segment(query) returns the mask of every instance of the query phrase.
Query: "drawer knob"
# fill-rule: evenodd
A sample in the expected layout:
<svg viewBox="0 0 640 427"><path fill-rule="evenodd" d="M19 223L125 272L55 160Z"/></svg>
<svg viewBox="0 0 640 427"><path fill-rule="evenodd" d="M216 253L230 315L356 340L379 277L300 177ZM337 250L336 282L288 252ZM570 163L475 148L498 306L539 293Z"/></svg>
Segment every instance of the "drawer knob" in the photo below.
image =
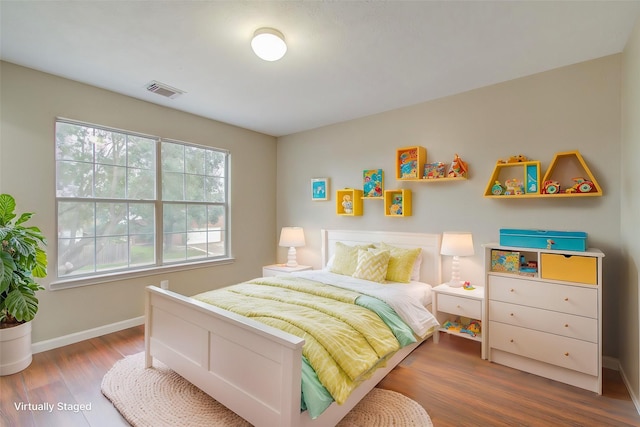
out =
<svg viewBox="0 0 640 427"><path fill-rule="evenodd" d="M512 288L510 290L510 292L514 293L512 292L516 291Z"/></svg>
<svg viewBox="0 0 640 427"><path fill-rule="evenodd" d="M567 328L570 326L567 324L565 324L564 327Z"/></svg>
<svg viewBox="0 0 640 427"><path fill-rule="evenodd" d="M510 316L513 317L514 315L514 313L510 313Z"/></svg>
<svg viewBox="0 0 640 427"><path fill-rule="evenodd" d="M461 308L461 306L459 305L455 306L458 308Z"/></svg>
<svg viewBox="0 0 640 427"><path fill-rule="evenodd" d="M564 301L569 301L569 299L570 298L566 297L565 296Z"/></svg>
<svg viewBox="0 0 640 427"><path fill-rule="evenodd" d="M565 352L564 355L565 356L569 356L569 352Z"/></svg>
<svg viewBox="0 0 640 427"><path fill-rule="evenodd" d="M513 343L514 341L514 339L510 339L510 342Z"/></svg>

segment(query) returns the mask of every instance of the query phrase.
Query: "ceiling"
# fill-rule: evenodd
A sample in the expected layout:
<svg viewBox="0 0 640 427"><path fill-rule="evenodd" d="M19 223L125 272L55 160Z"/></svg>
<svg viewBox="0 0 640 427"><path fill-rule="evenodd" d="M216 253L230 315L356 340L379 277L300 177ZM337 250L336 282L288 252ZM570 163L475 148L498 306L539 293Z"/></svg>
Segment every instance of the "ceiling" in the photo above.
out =
<svg viewBox="0 0 640 427"><path fill-rule="evenodd" d="M622 51L640 13L640 1L555 1L188 1L20 1L0 0L0 56L3 60L151 102L275 136L281 136L407 106ZM250 49L250 39L256 28L275 27L284 34L289 48L284 58L274 63L259 60ZM174 99L168 99L145 89L152 79L187 92Z"/></svg>

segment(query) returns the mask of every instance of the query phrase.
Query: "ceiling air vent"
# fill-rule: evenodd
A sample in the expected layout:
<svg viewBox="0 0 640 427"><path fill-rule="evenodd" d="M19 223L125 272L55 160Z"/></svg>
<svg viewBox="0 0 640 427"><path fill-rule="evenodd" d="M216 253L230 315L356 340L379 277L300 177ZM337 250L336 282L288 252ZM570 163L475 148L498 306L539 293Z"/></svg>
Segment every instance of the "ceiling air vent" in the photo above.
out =
<svg viewBox="0 0 640 427"><path fill-rule="evenodd" d="M177 89L160 82L156 81L152 81L146 85L146 89L149 91L171 99L173 99L185 93L184 91Z"/></svg>

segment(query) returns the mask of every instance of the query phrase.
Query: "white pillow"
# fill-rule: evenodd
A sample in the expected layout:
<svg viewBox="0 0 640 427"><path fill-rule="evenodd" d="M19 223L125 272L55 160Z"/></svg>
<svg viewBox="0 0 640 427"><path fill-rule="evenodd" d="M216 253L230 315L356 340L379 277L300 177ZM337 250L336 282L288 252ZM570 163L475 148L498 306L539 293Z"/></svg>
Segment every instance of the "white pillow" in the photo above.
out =
<svg viewBox="0 0 640 427"><path fill-rule="evenodd" d="M420 254L416 259L413 266L410 279L412 281L420 282L420 272L422 261L422 253L420 253Z"/></svg>
<svg viewBox="0 0 640 427"><path fill-rule="evenodd" d="M335 258L335 254L332 254L326 264L325 269L330 270L333 265Z"/></svg>

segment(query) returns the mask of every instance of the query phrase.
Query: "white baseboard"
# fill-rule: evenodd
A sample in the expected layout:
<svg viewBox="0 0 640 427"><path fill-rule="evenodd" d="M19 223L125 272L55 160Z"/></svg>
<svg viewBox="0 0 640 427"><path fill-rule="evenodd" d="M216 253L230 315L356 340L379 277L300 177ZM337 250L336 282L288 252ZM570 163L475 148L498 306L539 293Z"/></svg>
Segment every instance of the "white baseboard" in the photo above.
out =
<svg viewBox="0 0 640 427"><path fill-rule="evenodd" d="M82 331L56 338L32 343L32 353L38 353L61 347L121 330L137 326L144 324L144 316L138 317Z"/></svg>
<svg viewBox="0 0 640 427"><path fill-rule="evenodd" d="M640 414L640 400L638 396L636 396L628 380L628 378L619 362L619 360L611 357L603 357L603 367L606 368L618 371L630 395L631 399L635 406L638 413Z"/></svg>
<svg viewBox="0 0 640 427"><path fill-rule="evenodd" d="M611 369L612 370L619 371L620 369L620 365L618 359L611 357L607 356L603 356L603 368Z"/></svg>
<svg viewBox="0 0 640 427"><path fill-rule="evenodd" d="M640 414L640 400L638 396L634 394L634 393L626 375L623 369L622 370L621 366L619 370L623 381L631 397L631 399L635 406L638 413Z"/></svg>

